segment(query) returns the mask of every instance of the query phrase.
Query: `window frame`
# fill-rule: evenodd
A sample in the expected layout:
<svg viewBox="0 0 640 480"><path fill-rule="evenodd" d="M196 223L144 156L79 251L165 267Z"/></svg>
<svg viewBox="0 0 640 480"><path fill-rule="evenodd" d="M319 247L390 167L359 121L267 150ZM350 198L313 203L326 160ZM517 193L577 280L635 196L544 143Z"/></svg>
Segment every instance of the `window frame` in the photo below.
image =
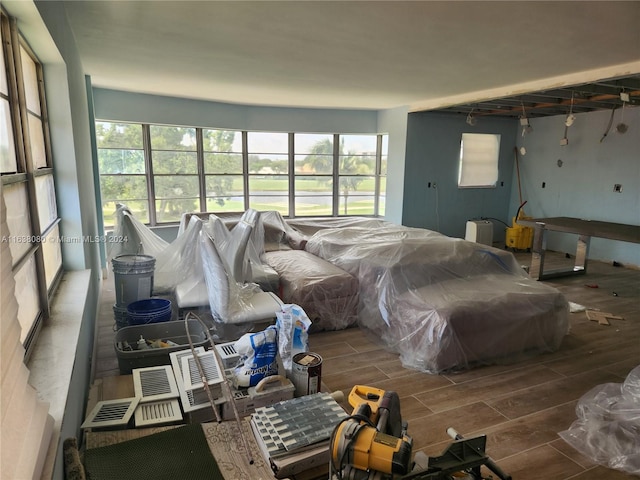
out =
<svg viewBox="0 0 640 480"><path fill-rule="evenodd" d="M349 134L318 132L284 132L254 131L223 128L201 127L189 127L182 125L157 125L162 127L195 128L196 147L199 185L199 199L200 211L221 212L236 211L227 209L207 209L208 202L225 196L207 196L207 180L211 177L242 177L242 210L246 210L256 196L251 193L251 181L258 177L267 175L249 171L249 156L254 155L275 155L288 158L287 172L273 173L273 176L286 177L288 188L287 195L278 195L287 198L288 211L285 217L294 218L315 216L322 217L355 216L339 212L342 195L339 186L340 177L359 176L373 179L373 192L353 195L365 197L373 196L372 213L354 215L379 217L381 209L381 195L386 197L386 187L383 193L381 187L387 176L382 165L383 158L388 161L388 151L382 151L384 146L388 147L388 134L382 133L357 135L375 137L375 161L371 172L364 174L341 174L339 170L340 142L342 137ZM328 173L296 173L296 158L310 153L297 153L295 145L296 135L313 135L330 136L332 140L332 171ZM332 180L328 195L323 195L331 198L331 214L303 215L296 211L296 196L295 181L302 177L325 177ZM154 174L153 152L151 146L151 129L156 124L134 122L114 121L106 119L96 119L96 123L109 123L135 125L142 127L145 161L145 173L135 174L146 177L149 215L148 225L155 226L176 224L177 220L165 221L158 221L156 206L157 200L155 178L166 174ZM274 152L248 151L249 136L253 133L287 135L287 151ZM242 160L242 171L209 173L206 167L205 155L211 153L227 153L240 156ZM205 133L210 131L231 132L241 135L239 152L237 147L230 147L229 152L217 152L205 148ZM111 222L105 221L106 228L112 227ZM116 174L104 174L99 172L100 177ZM98 144L98 149L106 148ZM191 177L196 174L184 174Z"/></svg>
<svg viewBox="0 0 640 480"><path fill-rule="evenodd" d="M50 316L50 305L63 273L60 237L53 238L49 236L59 228L60 222L55 191L56 187L46 99L44 87L45 82L42 64L18 29L16 20L0 9L0 26L3 40L2 51L7 79L7 94L0 94L8 101L16 162L16 172L1 172L1 179L3 195L5 187L24 185L27 200L25 205L6 205L11 209L24 207L24 213L29 215L28 232L21 232L17 236L9 232L9 238L2 241L16 242L25 240L30 246L20 254L19 258L13 259L11 271L2 274L21 275L29 263L33 262L35 274L35 286L37 302L35 318L29 319L30 325L23 325L22 341L25 352L25 362L29 359L33 351L39 331ZM26 99L27 95L22 65L23 55L28 55L35 67L35 84L39 113L28 108ZM46 195L56 214L47 219L46 224L41 225L38 203L39 198L36 183L44 177L51 177L53 188L46 188ZM44 155L44 165L37 168L34 164L31 133L30 115L39 121L39 127L43 130L34 138L42 141L41 148ZM44 243L50 243L47 247L47 253L54 252L54 271L47 271L44 247ZM44 200L41 191L40 201Z"/></svg>

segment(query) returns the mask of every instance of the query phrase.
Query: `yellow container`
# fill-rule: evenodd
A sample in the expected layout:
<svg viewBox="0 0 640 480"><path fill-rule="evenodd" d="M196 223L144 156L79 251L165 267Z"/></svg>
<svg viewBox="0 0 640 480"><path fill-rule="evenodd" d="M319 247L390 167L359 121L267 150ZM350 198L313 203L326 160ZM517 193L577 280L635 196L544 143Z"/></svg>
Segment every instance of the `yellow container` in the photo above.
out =
<svg viewBox="0 0 640 480"><path fill-rule="evenodd" d="M512 223L513 227L506 228L505 247L508 248L512 248L516 250L528 250L531 248L533 239L533 228L522 226L517 224L516 217L512 217ZM525 219L529 217L520 216L520 218Z"/></svg>

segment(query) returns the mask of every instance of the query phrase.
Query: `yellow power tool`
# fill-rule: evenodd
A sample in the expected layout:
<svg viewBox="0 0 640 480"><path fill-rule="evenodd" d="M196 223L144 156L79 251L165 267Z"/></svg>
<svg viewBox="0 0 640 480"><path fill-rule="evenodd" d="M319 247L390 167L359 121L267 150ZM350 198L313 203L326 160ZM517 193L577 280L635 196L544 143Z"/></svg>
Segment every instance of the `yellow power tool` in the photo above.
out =
<svg viewBox="0 0 640 480"><path fill-rule="evenodd" d="M406 435L406 425L401 418L399 397L396 392L388 391L356 384L350 392L348 400L353 409L352 414L337 425L332 436L330 449L332 473L339 479L348 480L379 480L391 478L395 475L406 475L411 469L412 439Z"/></svg>

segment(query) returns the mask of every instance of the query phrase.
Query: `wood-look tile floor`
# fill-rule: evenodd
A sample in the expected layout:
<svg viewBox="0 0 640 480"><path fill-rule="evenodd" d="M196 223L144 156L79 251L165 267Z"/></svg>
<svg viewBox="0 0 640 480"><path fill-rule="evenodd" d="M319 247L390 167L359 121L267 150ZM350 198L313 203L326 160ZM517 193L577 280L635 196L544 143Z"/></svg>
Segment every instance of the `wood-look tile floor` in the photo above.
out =
<svg viewBox="0 0 640 480"><path fill-rule="evenodd" d="M396 355L383 350L357 328L342 331L317 333L310 336L310 349L323 357L322 383L331 391L342 390L346 395L354 384L364 384L395 391L400 395L403 418L409 422L409 433L414 439L414 451L420 450L431 456L440 454L450 442L445 430L451 426L465 436L487 434L487 453L516 480L579 480L632 478L626 474L596 465L563 441L557 433L568 428L575 419L575 406L581 396L595 386L610 382L620 383L634 367L640 365L640 271L590 260L587 275L557 278L546 282L562 291L569 301L623 317L607 326L588 320L584 312L570 314L571 329L557 352L538 356L512 365L486 366L455 374L433 375L405 369ZM113 343L115 333L112 307L115 300L112 279L106 279L103 285L97 337L94 379L119 374ZM552 254L547 257L547 268L571 264L562 254ZM530 253L516 253L522 265L529 265Z"/></svg>

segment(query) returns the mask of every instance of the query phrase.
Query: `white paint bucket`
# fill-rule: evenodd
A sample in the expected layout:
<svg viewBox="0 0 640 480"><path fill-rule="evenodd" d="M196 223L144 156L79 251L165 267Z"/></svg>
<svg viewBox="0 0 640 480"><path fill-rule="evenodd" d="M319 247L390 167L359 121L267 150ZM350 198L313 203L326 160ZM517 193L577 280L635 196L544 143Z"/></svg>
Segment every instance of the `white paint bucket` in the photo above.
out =
<svg viewBox="0 0 640 480"><path fill-rule="evenodd" d="M155 265L155 258L149 255L135 254L127 254L115 257L112 261L115 282L116 304L118 307L125 308L131 303L140 300L150 298L153 290L153 277Z"/></svg>

